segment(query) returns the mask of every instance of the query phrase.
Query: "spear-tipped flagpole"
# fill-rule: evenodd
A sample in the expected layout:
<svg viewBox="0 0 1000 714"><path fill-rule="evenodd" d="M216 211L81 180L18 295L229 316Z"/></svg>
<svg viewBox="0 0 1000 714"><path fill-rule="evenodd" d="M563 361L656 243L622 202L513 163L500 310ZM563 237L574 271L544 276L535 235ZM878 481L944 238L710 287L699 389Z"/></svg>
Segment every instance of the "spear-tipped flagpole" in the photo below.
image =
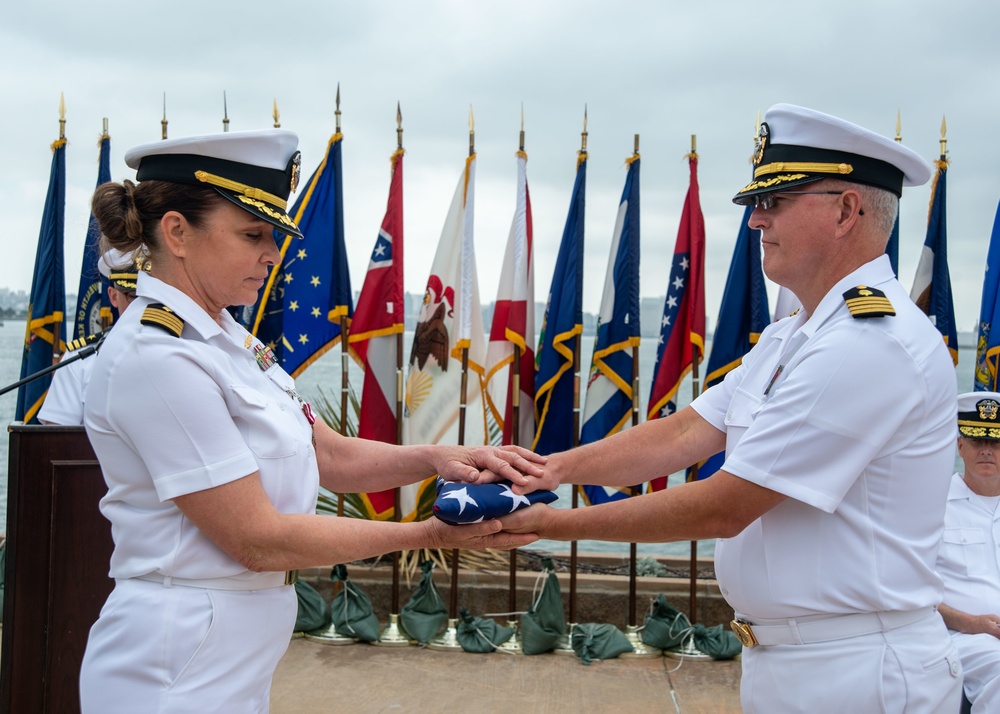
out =
<svg viewBox="0 0 1000 714"><path fill-rule="evenodd" d="M947 143L946 135L947 129L945 116L943 114L941 123L940 150L940 161L946 161Z"/></svg>
<svg viewBox="0 0 1000 714"><path fill-rule="evenodd" d="M60 125L59 134L59 140L65 140L66 108L64 98L64 94L61 92L60 96L59 111L59 127Z"/></svg>
<svg viewBox="0 0 1000 714"><path fill-rule="evenodd" d="M272 110L273 124L274 128L280 128L280 115L277 103L275 98L273 102L273 112Z"/></svg>
<svg viewBox="0 0 1000 714"><path fill-rule="evenodd" d="M462 649L457 639L458 593L458 576L460 549L454 548L451 552L451 564L448 621L445 631L429 643L428 649L457 651ZM465 437L468 379L468 364L469 360L468 345L461 347L461 362L458 431L458 444L463 446ZM474 118L471 103L469 109L469 162L475 154L474 129ZM465 171L469 170L468 162Z"/></svg>
<svg viewBox="0 0 1000 714"><path fill-rule="evenodd" d="M573 361L573 373L574 377L573 396L573 447L579 445L581 380L580 368L581 356L581 339L578 335L574 340ZM578 565L578 542L575 540L570 542L570 563L568 615L571 629L575 624L576 618L577 573ZM585 104L581 142L577 164L578 168L587 159L588 119L587 105ZM571 493L571 508L575 509L579 507L579 486L573 486ZM574 651L569 646L568 651Z"/></svg>
<svg viewBox="0 0 1000 714"><path fill-rule="evenodd" d="M227 100L226 93L224 90L224 106L223 129L224 133L229 131L229 122L227 104Z"/></svg>
<svg viewBox="0 0 1000 714"><path fill-rule="evenodd" d="M376 645L391 646L406 646L410 644L409 637L403 633L399 625L400 611L400 585L401 551L395 551L391 554L392 568L391 604L388 624L380 633ZM402 444L404 391L403 366L403 332L396 332L396 392L395 413L396 425L395 444ZM400 103L397 101L396 123L397 149L393 157L393 172L403 151L403 133ZM397 486L393 491L393 522L400 522L402 517L401 490Z"/></svg>

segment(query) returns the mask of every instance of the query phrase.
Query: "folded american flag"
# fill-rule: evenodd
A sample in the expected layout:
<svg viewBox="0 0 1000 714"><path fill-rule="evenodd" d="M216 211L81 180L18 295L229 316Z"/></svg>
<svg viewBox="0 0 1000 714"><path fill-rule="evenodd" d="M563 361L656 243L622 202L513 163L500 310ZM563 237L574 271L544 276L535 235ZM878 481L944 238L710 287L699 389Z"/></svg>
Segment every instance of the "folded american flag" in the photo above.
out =
<svg viewBox="0 0 1000 714"><path fill-rule="evenodd" d="M558 498L556 492L545 490L538 490L526 495L515 494L511 489L512 483L506 480L487 484L469 484L457 482L450 482L438 477L437 484L437 496L433 506L433 514L442 521L454 525L474 523L511 513L521 508L537 503L550 503Z"/></svg>

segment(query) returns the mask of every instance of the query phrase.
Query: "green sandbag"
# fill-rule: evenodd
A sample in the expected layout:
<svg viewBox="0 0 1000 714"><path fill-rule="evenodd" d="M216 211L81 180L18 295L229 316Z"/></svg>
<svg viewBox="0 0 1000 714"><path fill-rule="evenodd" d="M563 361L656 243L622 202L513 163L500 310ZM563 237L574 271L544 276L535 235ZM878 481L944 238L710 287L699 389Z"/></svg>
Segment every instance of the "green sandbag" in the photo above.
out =
<svg viewBox="0 0 1000 714"><path fill-rule="evenodd" d="M625 635L616 627L610 624L583 623L576 625L572 632L571 643L574 651L584 664L588 665L595 659L600 660L611 659L625 653L632 652L634 648Z"/></svg>
<svg viewBox="0 0 1000 714"><path fill-rule="evenodd" d="M696 623L693 627L693 639L695 647L702 652L718 660L731 659L742 652L742 645L734 633L720 624L709 628Z"/></svg>
<svg viewBox="0 0 1000 714"><path fill-rule="evenodd" d="M345 565L339 564L332 569L331 580L343 582L340 591L334 598L330 607L330 618L338 634L359 639L363 641L374 642L378 640L379 632L379 621L374 613L371 599L349 579Z"/></svg>
<svg viewBox="0 0 1000 714"><path fill-rule="evenodd" d="M487 653L491 652L511 638L514 633L513 628L501 625L492 619L472 616L467 609L463 608L460 611L460 620L456 628L456 639L466 652L477 653Z"/></svg>
<svg viewBox="0 0 1000 714"><path fill-rule="evenodd" d="M657 597L653 604L651 612L646 615L641 633L641 639L644 644L661 649L670 649L681 646L689 635L691 626L686 616L671 606L667 601L665 595L661 593Z"/></svg>
<svg viewBox="0 0 1000 714"><path fill-rule="evenodd" d="M303 580L297 580L294 585L298 603L297 616L293 632L307 632L324 628L329 624L329 610L321 594L314 588Z"/></svg>
<svg viewBox="0 0 1000 714"><path fill-rule="evenodd" d="M542 564L544 577L541 590L529 609L521 618L521 640L522 652L527 655L539 654L551 651L558 645L565 633L565 621L560 587L551 558L542 558Z"/></svg>
<svg viewBox="0 0 1000 714"><path fill-rule="evenodd" d="M433 580L432 574L434 563L428 560L421 563L422 578L410 599L401 609L400 618L400 625L409 636L421 644L425 644L441 631L447 622L448 612L441 596Z"/></svg>

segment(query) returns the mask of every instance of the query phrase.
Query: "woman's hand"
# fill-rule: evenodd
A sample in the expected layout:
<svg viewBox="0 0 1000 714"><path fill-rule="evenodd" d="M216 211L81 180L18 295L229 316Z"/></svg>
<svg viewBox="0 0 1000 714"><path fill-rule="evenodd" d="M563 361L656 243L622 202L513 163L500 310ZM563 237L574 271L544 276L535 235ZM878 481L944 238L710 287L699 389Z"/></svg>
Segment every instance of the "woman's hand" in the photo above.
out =
<svg viewBox="0 0 1000 714"><path fill-rule="evenodd" d="M538 536L532 533L512 533L502 531L500 521L493 519L483 522L465 525L448 525L434 516L422 522L427 527L427 535L430 542L428 548L455 549L485 549L489 548L506 550L521 547L537 540Z"/></svg>
<svg viewBox="0 0 1000 714"><path fill-rule="evenodd" d="M434 464L437 471L445 480L472 483L488 483L505 479L523 488L527 492L540 488L545 472L542 467L546 462L546 458L524 448L513 445L500 447L487 446L473 447L463 447L453 446L441 447L437 453Z"/></svg>

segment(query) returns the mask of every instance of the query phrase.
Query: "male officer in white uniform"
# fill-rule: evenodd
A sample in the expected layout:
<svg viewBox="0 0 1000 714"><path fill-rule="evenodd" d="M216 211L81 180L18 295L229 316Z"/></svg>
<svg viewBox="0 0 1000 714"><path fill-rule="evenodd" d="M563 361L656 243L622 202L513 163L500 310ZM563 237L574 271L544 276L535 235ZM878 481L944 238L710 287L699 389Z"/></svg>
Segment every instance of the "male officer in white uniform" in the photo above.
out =
<svg viewBox="0 0 1000 714"><path fill-rule="evenodd" d="M92 355L60 367L54 372L51 383L38 416L42 424L83 425L84 398L94 360ZM136 297L137 281L137 270L134 262L116 250L112 249L103 254L98 261L99 273L109 280L108 295L111 304L121 315ZM62 359L66 360L78 354L80 350L101 340L107 334L107 329L102 332L69 342Z"/></svg>
<svg viewBox="0 0 1000 714"><path fill-rule="evenodd" d="M931 166L911 150L844 120L798 106L776 105L766 113L753 158L753 181L734 196L735 204L756 205L748 224L761 232L764 273L800 298L801 311L768 327L737 368L688 407L667 418L649 421L599 442L549 456L541 486L563 482L626 486L679 470L726 448L726 463L710 478L639 497L586 509L560 510L535 505L503 519L508 528L564 540L588 538L649 542L717 538L716 571L722 592L737 613L734 627L744 644L741 695L744 712L767 714L804 711L937 713L958 710L962 669L936 605L941 601L942 584L933 567L942 530L948 473L952 470L956 387L953 364L941 337L894 277L885 250L903 186L926 183Z"/></svg>
<svg viewBox="0 0 1000 714"><path fill-rule="evenodd" d="M964 464L964 474L953 474L947 500L944 535L936 565L945 585L944 599L939 608L961 658L964 675L964 688L974 714L984 714L1000 711L1000 566L1000 512L996 509L1000 501L1000 393L981 391L960 395L958 399L958 452Z"/></svg>

